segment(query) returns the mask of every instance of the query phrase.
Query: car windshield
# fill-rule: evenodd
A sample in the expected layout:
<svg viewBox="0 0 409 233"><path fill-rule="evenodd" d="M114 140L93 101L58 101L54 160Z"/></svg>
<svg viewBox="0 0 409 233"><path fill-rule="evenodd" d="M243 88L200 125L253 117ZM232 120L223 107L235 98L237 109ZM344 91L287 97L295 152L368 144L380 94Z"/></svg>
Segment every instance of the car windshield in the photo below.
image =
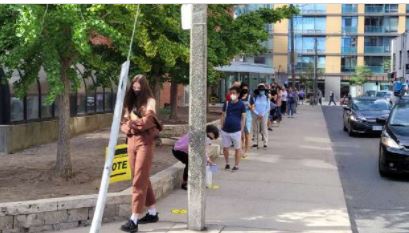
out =
<svg viewBox="0 0 409 233"><path fill-rule="evenodd" d="M378 111L389 110L390 108L390 104L384 100L376 99L378 100L355 100L353 103L353 109L361 111Z"/></svg>
<svg viewBox="0 0 409 233"><path fill-rule="evenodd" d="M380 98L389 97L392 95L388 92L377 92L376 97L382 97Z"/></svg>
<svg viewBox="0 0 409 233"><path fill-rule="evenodd" d="M409 103L401 103L403 104L398 104L392 112L390 116L390 119L389 124L393 126L393 125L400 126L405 126L409 127Z"/></svg>

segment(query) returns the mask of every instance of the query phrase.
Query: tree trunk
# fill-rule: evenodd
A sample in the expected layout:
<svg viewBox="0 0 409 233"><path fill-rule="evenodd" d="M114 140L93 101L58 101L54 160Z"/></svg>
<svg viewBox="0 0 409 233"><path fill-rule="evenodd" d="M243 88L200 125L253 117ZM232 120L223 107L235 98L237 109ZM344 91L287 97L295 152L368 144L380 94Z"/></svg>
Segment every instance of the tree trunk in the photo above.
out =
<svg viewBox="0 0 409 233"><path fill-rule="evenodd" d="M178 96L178 86L177 82L173 79L171 81L170 99L171 108L170 117L168 117L172 120L176 120L178 119L177 112L178 102L177 104Z"/></svg>
<svg viewBox="0 0 409 233"><path fill-rule="evenodd" d="M55 170L57 175L63 178L68 179L72 177L73 173L72 169L72 165L70 153L70 100L70 81L67 72L69 68L69 61L62 61L61 74L61 81L63 84L63 91L58 97L59 116L58 121L59 132L58 133L57 158Z"/></svg>
<svg viewBox="0 0 409 233"><path fill-rule="evenodd" d="M154 95L156 102L156 112L159 113L160 107L160 90L161 92L160 78L162 77L158 76L154 76L154 87L153 89Z"/></svg>

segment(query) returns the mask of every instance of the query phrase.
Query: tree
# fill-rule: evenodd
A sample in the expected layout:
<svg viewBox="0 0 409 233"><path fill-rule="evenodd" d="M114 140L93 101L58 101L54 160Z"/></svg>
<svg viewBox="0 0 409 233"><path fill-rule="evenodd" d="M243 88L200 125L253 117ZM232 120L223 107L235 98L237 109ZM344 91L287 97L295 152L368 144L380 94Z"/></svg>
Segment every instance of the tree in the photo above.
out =
<svg viewBox="0 0 409 233"><path fill-rule="evenodd" d="M355 70L355 72L350 81L350 84L353 85L360 85L364 84L367 80L368 78L372 76L372 71L366 66L357 66Z"/></svg>
<svg viewBox="0 0 409 233"><path fill-rule="evenodd" d="M48 102L52 103L56 98L59 110L58 125L59 129L55 170L57 175L67 179L73 176L69 144L70 136L70 127L69 123L70 115L70 103L69 98L70 90L77 88L78 76L74 66L81 62L94 68L99 68L106 73L106 64L103 60L103 56L97 52L102 46L104 51L113 50L122 55L122 61L126 56L131 32L121 33L105 21L108 16L100 16L99 5L84 5L62 4L60 5L0 5L0 24L2 29L0 33L0 61L7 69L6 77L11 77L12 73L17 70L20 74L20 80L16 85L17 93L20 97L24 96L29 86L38 79L38 73L41 67L46 71L49 85ZM119 6L112 7L111 12L120 11L129 11L127 7ZM107 79L101 82L107 84ZM112 64L107 67L118 65Z"/></svg>

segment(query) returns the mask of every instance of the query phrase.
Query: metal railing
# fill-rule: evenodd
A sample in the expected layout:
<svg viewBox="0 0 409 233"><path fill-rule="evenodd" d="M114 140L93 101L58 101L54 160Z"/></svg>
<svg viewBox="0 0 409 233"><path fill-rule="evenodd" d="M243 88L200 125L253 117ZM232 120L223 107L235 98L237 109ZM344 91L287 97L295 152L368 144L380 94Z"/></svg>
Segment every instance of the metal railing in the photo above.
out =
<svg viewBox="0 0 409 233"><path fill-rule="evenodd" d="M348 54L352 53L356 53L357 52L357 48L355 47L342 47L341 50L342 53L348 53Z"/></svg>
<svg viewBox="0 0 409 233"><path fill-rule="evenodd" d="M347 27L343 27L342 30L343 33L356 33L357 31L357 27L353 27L349 26Z"/></svg>
<svg viewBox="0 0 409 233"><path fill-rule="evenodd" d="M357 13L357 5L355 4L343 4L342 7L342 13Z"/></svg>
<svg viewBox="0 0 409 233"><path fill-rule="evenodd" d="M365 46L364 48L364 52L367 53L389 53L390 51L390 47L388 46Z"/></svg>
<svg viewBox="0 0 409 233"><path fill-rule="evenodd" d="M385 73L385 71L384 66L366 66L374 73Z"/></svg>

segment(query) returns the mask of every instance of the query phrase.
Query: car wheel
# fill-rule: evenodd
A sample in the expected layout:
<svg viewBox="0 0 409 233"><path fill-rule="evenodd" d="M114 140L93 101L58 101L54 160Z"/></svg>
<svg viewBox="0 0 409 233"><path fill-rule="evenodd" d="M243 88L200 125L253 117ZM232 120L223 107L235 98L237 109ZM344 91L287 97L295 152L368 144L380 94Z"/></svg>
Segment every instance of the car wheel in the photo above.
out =
<svg viewBox="0 0 409 233"><path fill-rule="evenodd" d="M349 126L347 129L348 135L351 137L355 136L355 134L352 130L352 127L350 123Z"/></svg>
<svg viewBox="0 0 409 233"><path fill-rule="evenodd" d="M385 170L383 163L382 149L380 147L379 151L378 168L379 173L381 177L386 177L390 176L390 173Z"/></svg>

